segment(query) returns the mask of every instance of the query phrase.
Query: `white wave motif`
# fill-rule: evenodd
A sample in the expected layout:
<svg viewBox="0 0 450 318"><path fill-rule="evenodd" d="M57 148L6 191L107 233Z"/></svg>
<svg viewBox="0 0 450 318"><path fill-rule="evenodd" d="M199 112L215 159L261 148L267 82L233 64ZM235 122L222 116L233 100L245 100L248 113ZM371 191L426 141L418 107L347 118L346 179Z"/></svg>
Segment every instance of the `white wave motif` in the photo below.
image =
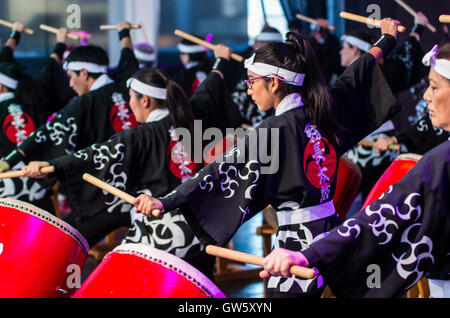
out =
<svg viewBox="0 0 450 318"><path fill-rule="evenodd" d="M378 199L378 200L384 198L385 196L386 195L391 193L393 189L393 185L392 185L387 189L389 190L387 190L381 194L381 195Z"/></svg>
<svg viewBox="0 0 450 318"><path fill-rule="evenodd" d="M112 175L112 179L108 179L104 181L117 189L125 190L126 188L126 183L128 178L126 173L122 171L121 173L120 169L117 173L115 168L118 168L123 165L121 163L117 163L113 165L112 165L109 171L109 173ZM108 210L109 212L112 208L111 206L115 205L117 202L121 202L119 198L115 196L111 196L108 192L104 191L103 190L103 194L107 197L110 196L112 197L112 201L105 201L105 204L109 206Z"/></svg>
<svg viewBox="0 0 450 318"><path fill-rule="evenodd" d="M209 192L214 188L214 185L212 181L208 181L208 178L212 178L212 176L210 175L206 175L203 179L199 184L200 189L205 190L209 185L209 190L206 191Z"/></svg>
<svg viewBox="0 0 450 318"><path fill-rule="evenodd" d="M120 143L115 145L113 149L110 149L107 145L103 145L95 144L90 147L94 151L93 157L93 161L96 170L102 170L106 164L113 160L121 162L124 157L124 151L125 145L122 143Z"/></svg>
<svg viewBox="0 0 450 318"><path fill-rule="evenodd" d="M283 210L287 208L291 210L298 210L300 207L298 203L294 201L287 201L278 206L277 208L278 212L279 210Z"/></svg>
<svg viewBox="0 0 450 318"><path fill-rule="evenodd" d="M230 165L226 171L223 171L223 166L224 168L225 163L222 163L219 167L219 175L224 175L226 176L226 180L221 182L221 189L224 194L227 190L230 192L229 195L225 195L225 198L230 198L234 196L235 190L231 188L233 184L238 186L239 184L236 180L232 179L229 174L232 170L235 176L239 175L238 174L236 167Z"/></svg>
<svg viewBox="0 0 450 318"><path fill-rule="evenodd" d="M365 211L366 215L370 216L374 215L378 216L378 220L374 220L373 222L368 224L372 229L372 232L374 236L378 237L383 234L387 237L383 242L378 242L379 245L383 245L389 243L392 238L393 234L395 230L392 231L392 233L388 232L388 227L392 226L398 229L397 223L393 220L389 220L381 214L382 211L388 211L395 215L395 211L392 205L386 204L381 204L378 210L371 210L372 205L367 207ZM381 226L382 230L378 230Z"/></svg>
<svg viewBox="0 0 450 318"><path fill-rule="evenodd" d="M415 223L408 227L403 233L401 238L401 242L409 245L409 250L401 255L397 258L393 253L392 255L393 259L397 262L396 268L399 275L405 280L409 278L412 274L416 273L417 275L415 280L406 290L413 286L419 280L422 278L424 272L418 269L420 264L422 260L427 259L431 259L432 263L434 263L434 258L431 253L433 248L433 243L431 239L427 236L423 236L419 242L414 243L409 241L408 236L411 229L417 226L421 227L421 223ZM423 246L427 246L427 250L423 252L416 256L416 248L420 246L420 250L423 250ZM416 262L414 269L410 271L404 269L405 264L409 267Z"/></svg>
<svg viewBox="0 0 450 318"><path fill-rule="evenodd" d="M412 193L408 195L408 196L405 200L404 204L408 206L410 208L409 209L406 213L402 214L396 206L396 210L397 214L402 220L410 220L412 212L417 211L417 215L414 221L414 222L418 220L418 219L421 215L421 207L420 205L414 206L412 206L411 202L414 197L419 197L420 199L421 195L418 193Z"/></svg>
<svg viewBox="0 0 450 318"><path fill-rule="evenodd" d="M83 149L78 151L73 154L74 156L75 157L82 160L87 161L89 157L87 151Z"/></svg>
<svg viewBox="0 0 450 318"><path fill-rule="evenodd" d="M357 238L359 235L361 231L360 225L356 224L352 226L351 224L350 226L350 222L353 222L357 220L354 218L350 218L343 223L342 226L346 228L345 232L343 232L339 229L338 231L337 229L338 234L343 237L348 237ZM352 237L352 231L354 232Z"/></svg>
<svg viewBox="0 0 450 318"><path fill-rule="evenodd" d="M66 150L66 153L72 153L75 147L75 143L73 142L73 138L75 138L77 134L77 126L74 117L71 117L66 120L65 124L54 120L48 123L47 123L46 127L48 131L48 136L53 143L57 146L61 145L67 135L69 145L73 148ZM47 138L42 138L42 134L40 134L40 139L35 139L37 143L41 141L38 140L42 140L45 142Z"/></svg>

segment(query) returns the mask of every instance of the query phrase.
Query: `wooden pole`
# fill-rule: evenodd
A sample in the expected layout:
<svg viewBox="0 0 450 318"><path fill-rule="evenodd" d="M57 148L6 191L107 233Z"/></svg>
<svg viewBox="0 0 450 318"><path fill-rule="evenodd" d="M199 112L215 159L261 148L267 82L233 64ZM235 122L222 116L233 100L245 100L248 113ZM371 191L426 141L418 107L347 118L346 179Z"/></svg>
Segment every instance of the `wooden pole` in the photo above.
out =
<svg viewBox="0 0 450 318"><path fill-rule="evenodd" d="M375 142L373 141L369 141L363 140L359 142L358 145L363 146L370 147L374 147ZM394 147L394 149L390 148L389 150L395 150L397 151L401 149L401 146L398 144L397 143Z"/></svg>
<svg viewBox="0 0 450 318"><path fill-rule="evenodd" d="M439 20L442 23L450 23L450 15L440 15Z"/></svg>
<svg viewBox="0 0 450 318"><path fill-rule="evenodd" d="M229 249L218 247L219 246L207 245L206 250L207 254L239 262L253 264L258 266L262 266L264 258ZM291 275L292 274L302 278L309 279L316 278L317 274L316 270L309 268L295 265L290 268Z"/></svg>
<svg viewBox="0 0 450 318"><path fill-rule="evenodd" d="M413 16L415 17L419 14L402 0L394 0L395 2L401 6L409 13ZM432 33L436 32L436 28L429 23L427 23L426 26Z"/></svg>
<svg viewBox="0 0 450 318"><path fill-rule="evenodd" d="M116 30L117 28L117 26L115 25L102 25L98 28L100 28L100 30ZM132 25L131 24L130 29L141 29L142 27L143 26L139 24L137 25Z"/></svg>
<svg viewBox="0 0 450 318"><path fill-rule="evenodd" d="M195 43L206 47L214 51L215 45L207 42L203 40L184 32L180 30L175 30L174 33L178 36L188 40ZM232 52L231 57L232 58L239 62L243 62L245 58L237 54L233 53Z"/></svg>
<svg viewBox="0 0 450 318"><path fill-rule="evenodd" d="M0 179L13 178L23 177L24 173L20 170L16 170L18 171L9 171L4 173L0 173ZM55 170L54 166L48 166L40 169L40 172L44 174L49 174L54 172Z"/></svg>
<svg viewBox="0 0 450 318"><path fill-rule="evenodd" d="M121 190L116 188L101 180L87 173L83 174L83 180L84 180L101 189L106 191L111 194L119 198L132 205L134 205L136 198ZM159 216L161 211L156 209L151 212L155 216Z"/></svg>
<svg viewBox="0 0 450 318"><path fill-rule="evenodd" d="M341 18L342 18L370 25L380 28L381 26L381 20L372 19L370 18L354 14L342 11L340 14ZM398 32L402 33L406 31L406 28L404 26L400 25L399 27L398 25Z"/></svg>
<svg viewBox="0 0 450 318"><path fill-rule="evenodd" d="M48 32L52 33L57 34L59 30L56 28L43 24L41 24L40 26L40 30L41 29ZM67 35L67 37L68 37L75 40L79 40L79 36L73 33L69 32Z"/></svg>
<svg viewBox="0 0 450 318"><path fill-rule="evenodd" d="M0 19L0 25L3 25L10 28L13 28L14 24L14 23L9 22L5 20ZM24 30L25 33L32 35L34 34L34 31L32 29L26 28Z"/></svg>
<svg viewBox="0 0 450 318"><path fill-rule="evenodd" d="M317 20L310 18L306 16L300 14L296 14L296 17L301 20L312 24L318 25ZM335 26L329 25L328 24L328 29L334 31L336 29Z"/></svg>

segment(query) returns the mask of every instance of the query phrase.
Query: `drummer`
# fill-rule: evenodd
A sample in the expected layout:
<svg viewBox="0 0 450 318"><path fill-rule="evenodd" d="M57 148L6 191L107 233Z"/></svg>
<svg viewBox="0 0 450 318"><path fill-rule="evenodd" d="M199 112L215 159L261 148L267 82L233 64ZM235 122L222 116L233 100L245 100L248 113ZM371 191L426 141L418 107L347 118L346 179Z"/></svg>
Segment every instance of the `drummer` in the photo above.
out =
<svg viewBox="0 0 450 318"><path fill-rule="evenodd" d="M429 278L430 296L434 298L450 297L450 251L448 243L450 239L450 202L448 190L450 186L450 141L446 141L424 155L417 165L399 182L393 185L382 197L335 229L326 236L301 252L277 249L265 258L263 271L261 277L277 276L290 277L288 268L293 265L317 267L324 276L335 294L344 297L399 297L425 275ZM429 74L430 84L423 98L429 103L428 107L433 125L450 133L450 41L442 45L434 47L423 59L424 64L431 67ZM379 266L381 275L380 284L377 288L370 288L367 284L368 269L371 264ZM364 249L364 253L357 253Z"/></svg>
<svg viewBox="0 0 450 318"><path fill-rule="evenodd" d="M324 83L310 47L301 35L291 32L286 35L286 43L271 43L261 48L245 63L248 71L248 92L262 110L275 109L275 116L268 118L247 137L225 156L226 160L211 163L194 176L165 197L156 198L146 195L140 195L135 203L137 210L147 215L157 214L180 207L201 241L225 246L240 226L270 204L276 209L279 226L274 246L286 248L294 251L303 249L325 235L331 229L339 223L332 201L335 192L338 157L368 132L386 119L395 103L395 99L391 94L376 62L394 47L399 22L384 18L382 25L383 36L378 45L352 65L340 78L330 97ZM304 280L293 277L286 279L273 278L268 280L268 291L271 297L320 297L326 283L320 276L310 280ZM264 159L260 149L271 149L271 163ZM383 99L371 98L372 93L381 91L385 93ZM346 128L345 132L340 132L338 124ZM378 112L377 121L371 116Z"/></svg>

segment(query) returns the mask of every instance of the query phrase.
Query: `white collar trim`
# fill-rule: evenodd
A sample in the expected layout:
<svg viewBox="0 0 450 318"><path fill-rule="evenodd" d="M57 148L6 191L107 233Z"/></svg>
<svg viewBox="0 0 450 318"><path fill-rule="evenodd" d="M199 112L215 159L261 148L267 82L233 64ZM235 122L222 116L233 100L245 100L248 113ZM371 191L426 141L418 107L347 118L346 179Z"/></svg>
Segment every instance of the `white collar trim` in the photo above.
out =
<svg viewBox="0 0 450 318"><path fill-rule="evenodd" d="M99 77L95 81L91 87L90 91L91 91L95 90L112 83L114 82L108 75L104 74Z"/></svg>
<svg viewBox="0 0 450 318"><path fill-rule="evenodd" d="M277 107L275 114L275 116L278 116L284 113L293 109L301 107L304 105L301 98L300 94L296 93L295 93L287 95L282 101L281 101Z"/></svg>
<svg viewBox="0 0 450 318"><path fill-rule="evenodd" d="M168 116L169 114L169 110L166 108L162 109L156 109L151 112L146 121L146 123L148 123L158 121Z"/></svg>

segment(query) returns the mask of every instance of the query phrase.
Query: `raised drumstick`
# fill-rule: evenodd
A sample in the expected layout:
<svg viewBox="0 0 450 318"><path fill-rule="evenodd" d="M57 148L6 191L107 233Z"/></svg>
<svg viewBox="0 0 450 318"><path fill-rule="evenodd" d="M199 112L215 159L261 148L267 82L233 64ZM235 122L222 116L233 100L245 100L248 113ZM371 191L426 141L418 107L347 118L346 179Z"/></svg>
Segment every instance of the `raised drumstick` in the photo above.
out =
<svg viewBox="0 0 450 318"><path fill-rule="evenodd" d="M0 179L13 178L23 177L24 175L24 174L21 170L18 170L14 171L9 171L4 173L0 173ZM54 172L55 170L54 166L48 166L40 169L40 172L44 174L49 174Z"/></svg>
<svg viewBox="0 0 450 318"><path fill-rule="evenodd" d="M374 147L375 143L376 142L372 141L363 140L359 142L358 145L363 146L370 147ZM391 148L390 150L395 150L397 151L401 149L401 146L397 144L394 147L394 149Z"/></svg>
<svg viewBox="0 0 450 318"><path fill-rule="evenodd" d="M440 15L439 20L442 23L450 23L450 15Z"/></svg>
<svg viewBox="0 0 450 318"><path fill-rule="evenodd" d="M301 20L312 24L318 25L318 24L317 20L310 18L301 14L296 14L296 17ZM336 29L335 26L329 25L328 24L327 28L333 31Z"/></svg>
<svg viewBox="0 0 450 318"><path fill-rule="evenodd" d="M407 4L404 1L400 0L395 0L395 2L399 4L401 6L413 16L415 17L417 16L417 12L413 9ZM426 26L431 32L436 32L436 28L429 23L427 23Z"/></svg>
<svg viewBox="0 0 450 318"><path fill-rule="evenodd" d="M176 35L195 43L206 47L214 51L215 45L210 43L191 35L180 30L176 30L174 31L175 35ZM232 52L231 57L232 58L239 62L243 62L245 58L237 54L233 53Z"/></svg>
<svg viewBox="0 0 450 318"><path fill-rule="evenodd" d="M14 24L5 20L0 19L0 25L3 25L10 28L13 28ZM32 35L34 34L34 31L32 29L26 28L24 30L25 33Z"/></svg>
<svg viewBox="0 0 450 318"><path fill-rule="evenodd" d="M258 266L262 266L264 258L257 256L249 254L212 245L207 245L206 250L207 254L239 262L253 264ZM317 274L316 270L309 268L295 265L290 267L290 273L294 275L302 278L309 279L316 278Z"/></svg>
<svg viewBox="0 0 450 318"><path fill-rule="evenodd" d="M116 30L117 28L117 26L115 25L102 25L98 28L100 28L100 30ZM142 27L143 26L139 24L137 25L132 25L131 24L130 29L141 29Z"/></svg>
<svg viewBox="0 0 450 318"><path fill-rule="evenodd" d="M381 26L381 21L379 20L373 19L366 17L346 12L342 11L340 14L341 18L347 19L350 20L357 22L363 23L374 26L380 28ZM406 29L404 26L400 25L399 27L398 25L398 32L402 32L402 33L406 31Z"/></svg>
<svg viewBox="0 0 450 318"><path fill-rule="evenodd" d="M133 205L136 199L136 198L121 190L116 188L101 180L87 173L83 174L83 180L84 180L101 189L106 191L111 194L119 198L132 205ZM152 214L156 217L160 215L160 211L156 209L152 211Z"/></svg>
<svg viewBox="0 0 450 318"><path fill-rule="evenodd" d="M41 29L48 32L56 34L58 33L58 29L41 23L40 28ZM67 37L68 37L75 40L79 40L79 36L71 32L70 31L67 35Z"/></svg>

